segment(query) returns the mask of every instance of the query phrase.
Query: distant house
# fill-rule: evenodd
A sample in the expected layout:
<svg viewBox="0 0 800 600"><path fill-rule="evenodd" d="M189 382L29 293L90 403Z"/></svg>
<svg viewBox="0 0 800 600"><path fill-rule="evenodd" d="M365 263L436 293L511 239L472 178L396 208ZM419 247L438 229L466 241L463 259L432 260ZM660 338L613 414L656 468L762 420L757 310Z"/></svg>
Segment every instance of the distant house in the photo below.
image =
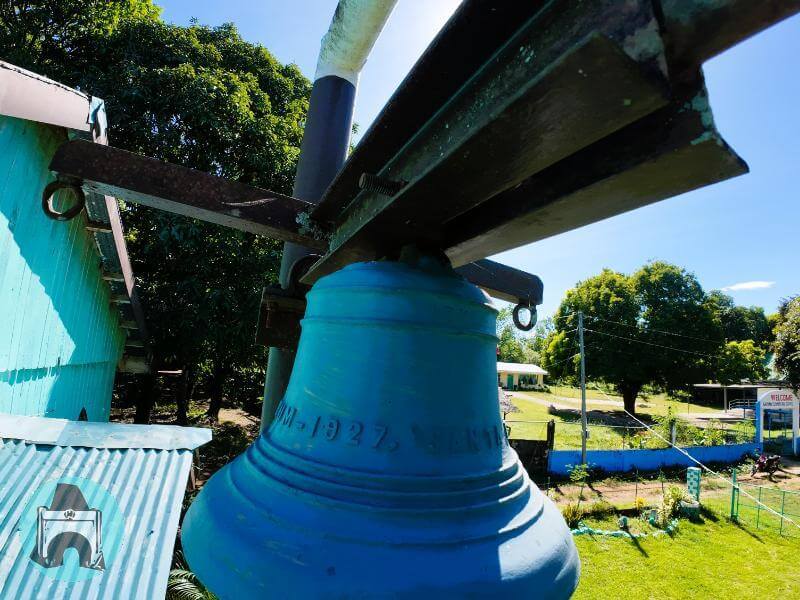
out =
<svg viewBox="0 0 800 600"><path fill-rule="evenodd" d="M545 387L543 378L548 372L537 365L533 364L507 363L497 361L498 385L503 388L512 390L525 389L537 389Z"/></svg>
<svg viewBox="0 0 800 600"><path fill-rule="evenodd" d="M0 413L108 422L115 372L140 373L148 371L147 340L143 315L137 297L116 199L85 189L85 208L68 221L47 218L43 204L43 190L55 179L48 166L58 146L75 137L106 144L106 115L102 100L0 61ZM60 191L53 195L53 209L60 211L77 204L72 192Z"/></svg>

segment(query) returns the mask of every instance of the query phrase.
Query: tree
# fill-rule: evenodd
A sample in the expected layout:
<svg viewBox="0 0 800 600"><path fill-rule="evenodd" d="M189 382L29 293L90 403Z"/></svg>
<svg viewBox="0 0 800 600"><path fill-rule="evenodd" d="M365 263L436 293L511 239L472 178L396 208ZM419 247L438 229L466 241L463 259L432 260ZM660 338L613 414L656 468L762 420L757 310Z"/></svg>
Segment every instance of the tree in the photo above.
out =
<svg viewBox="0 0 800 600"><path fill-rule="evenodd" d="M786 378L789 383L796 388L800 385L800 295L783 302L780 307L778 323L775 332L776 337L774 346L775 354L775 364L777 368Z"/></svg>
<svg viewBox="0 0 800 600"><path fill-rule="evenodd" d="M635 413L635 399L642 387L648 380L648 373L644 370L645 362L635 359L638 349L635 345L632 350L628 339L638 339L640 308L631 279L625 275L605 268L600 274L578 283L575 288L568 290L557 311L554 320L557 329L549 338L543 367L556 377L577 378L579 365L577 337L577 312L583 312L585 320L585 337L587 353L587 371L594 376L613 384L623 396L626 410Z"/></svg>
<svg viewBox="0 0 800 600"><path fill-rule="evenodd" d="M640 327L649 344L658 344L641 351L645 361L649 381L671 391L684 389L693 382L704 381L713 376L716 365L716 358L723 346L723 332L705 293L695 275L667 262L656 261L647 264L631 276L642 311Z"/></svg>
<svg viewBox="0 0 800 600"><path fill-rule="evenodd" d="M3 59L16 65L58 79L66 72L73 55L90 37L107 35L114 31L122 21L133 19L155 20L162 10L153 5L151 0L4 0L0 5L0 47Z"/></svg>
<svg viewBox="0 0 800 600"><path fill-rule="evenodd" d="M12 3L19 17L0 34L0 53L22 65L106 99L111 144L139 153L290 194L311 85L294 65L281 65L265 48L243 41L233 25L180 27L160 22L157 10L148 0ZM201 371L206 374L213 400L209 416L216 418L226 381L237 373L266 367L266 351L255 344L254 338L261 288L277 279L280 245L275 241L134 205L122 206L128 243L155 349L154 367L183 369L178 418L185 423L187 397ZM30 41L22 47L9 47L22 39Z"/></svg>
<svg viewBox="0 0 800 600"><path fill-rule="evenodd" d="M586 365L588 375L614 385L623 398L625 410L634 415L636 398L644 385L650 383L669 389L681 388L692 382L706 380L716 367L716 357L722 342L721 329L696 278L684 270L664 262L651 262L630 276L606 269L601 274L578 283L575 288L567 292L554 318L558 330L550 337L543 366L556 376L577 377L579 361L576 338L577 312L583 312L585 327Z"/></svg>
<svg viewBox="0 0 800 600"><path fill-rule="evenodd" d="M756 381L765 379L768 373L765 364L765 351L752 340L730 341L726 343L718 359L717 374L717 381L725 385L739 383L743 380Z"/></svg>
<svg viewBox="0 0 800 600"><path fill-rule="evenodd" d="M512 309L508 307L504 307L499 311L497 321L498 353L498 361L527 364L540 364L540 355L536 348L535 338L519 336L511 319Z"/></svg>
<svg viewBox="0 0 800 600"><path fill-rule="evenodd" d="M709 301L722 327L725 339L729 341L742 341L750 339L763 348L767 348L774 339L771 326L763 308L754 306L748 307L736 306L732 297L718 290L714 290L709 293Z"/></svg>

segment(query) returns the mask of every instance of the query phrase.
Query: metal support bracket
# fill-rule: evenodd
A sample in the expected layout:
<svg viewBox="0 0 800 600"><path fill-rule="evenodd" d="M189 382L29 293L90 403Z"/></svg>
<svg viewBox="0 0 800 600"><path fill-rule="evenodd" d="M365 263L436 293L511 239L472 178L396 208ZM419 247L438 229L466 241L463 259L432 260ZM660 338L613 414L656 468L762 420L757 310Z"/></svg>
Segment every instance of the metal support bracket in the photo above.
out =
<svg viewBox="0 0 800 600"><path fill-rule="evenodd" d="M277 286L263 288L256 335L256 341L265 346L295 351L300 335L300 322L305 312L306 302L304 295L298 295L293 292Z"/></svg>

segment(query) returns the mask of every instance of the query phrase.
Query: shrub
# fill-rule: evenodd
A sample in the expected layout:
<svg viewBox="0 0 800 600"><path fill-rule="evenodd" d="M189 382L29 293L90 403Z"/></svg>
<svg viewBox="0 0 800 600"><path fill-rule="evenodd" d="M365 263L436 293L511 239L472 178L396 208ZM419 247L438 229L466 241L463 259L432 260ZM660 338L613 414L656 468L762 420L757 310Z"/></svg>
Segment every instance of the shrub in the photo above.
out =
<svg viewBox="0 0 800 600"><path fill-rule="evenodd" d="M612 515L616 513L614 506L605 500L598 500L589 505L585 512L585 516L604 517Z"/></svg>
<svg viewBox="0 0 800 600"><path fill-rule="evenodd" d="M568 526L572 529L577 527L584 514L584 510L576 503L569 503L561 509L562 514Z"/></svg>
<svg viewBox="0 0 800 600"><path fill-rule="evenodd" d="M659 524L662 528L666 528L669 523L674 517L678 515L680 508L680 502L683 500L691 500L687 493L680 487L672 485L666 490L663 497L661 505L658 510L658 518Z"/></svg>
<svg viewBox="0 0 800 600"><path fill-rule="evenodd" d="M569 471L569 478L572 483L580 483L582 484L586 482L589 476L589 466L586 464L578 464L574 465L568 465L567 467Z"/></svg>
<svg viewBox="0 0 800 600"><path fill-rule="evenodd" d="M634 506L635 510L642 513L647 506L647 503L645 499L641 497L636 497L634 502Z"/></svg>

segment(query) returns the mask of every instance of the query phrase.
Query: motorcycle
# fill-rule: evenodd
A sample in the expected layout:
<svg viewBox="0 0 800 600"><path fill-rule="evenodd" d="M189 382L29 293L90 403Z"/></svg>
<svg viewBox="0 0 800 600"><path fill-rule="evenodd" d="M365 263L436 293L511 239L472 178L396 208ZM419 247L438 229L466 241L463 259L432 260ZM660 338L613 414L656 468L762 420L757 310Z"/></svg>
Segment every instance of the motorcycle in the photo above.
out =
<svg viewBox="0 0 800 600"><path fill-rule="evenodd" d="M762 453L757 460L753 463L751 471L751 476L754 476L758 472L767 472L771 477L780 467L780 456L776 455L769 455Z"/></svg>

